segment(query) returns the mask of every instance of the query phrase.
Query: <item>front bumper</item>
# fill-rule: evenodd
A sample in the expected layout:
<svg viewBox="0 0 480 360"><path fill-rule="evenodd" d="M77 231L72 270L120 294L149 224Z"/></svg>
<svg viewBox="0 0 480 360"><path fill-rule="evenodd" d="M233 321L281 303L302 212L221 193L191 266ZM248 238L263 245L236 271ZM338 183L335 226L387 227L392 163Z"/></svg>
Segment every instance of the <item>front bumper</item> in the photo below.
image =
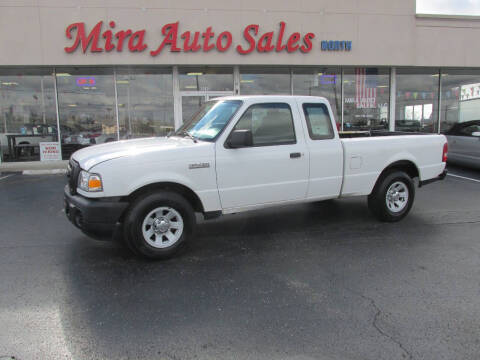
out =
<svg viewBox="0 0 480 360"><path fill-rule="evenodd" d="M111 237L118 228L119 219L127 207L129 203L119 201L99 199L92 199L86 198L80 195L71 195L67 184L64 190L65 213L68 219L78 228L88 235L95 238L106 238Z"/></svg>
<svg viewBox="0 0 480 360"><path fill-rule="evenodd" d="M445 169L438 177L422 181L419 182L419 187L432 183L438 181L445 179L445 178L447 174L447 170Z"/></svg>

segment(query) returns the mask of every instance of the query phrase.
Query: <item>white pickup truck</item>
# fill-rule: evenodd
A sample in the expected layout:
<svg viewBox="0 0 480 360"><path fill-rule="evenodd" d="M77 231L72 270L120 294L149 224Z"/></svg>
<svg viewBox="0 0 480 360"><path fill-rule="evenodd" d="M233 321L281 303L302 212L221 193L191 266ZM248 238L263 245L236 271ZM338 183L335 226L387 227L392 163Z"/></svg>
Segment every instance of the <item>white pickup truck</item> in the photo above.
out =
<svg viewBox="0 0 480 360"><path fill-rule="evenodd" d="M65 188L65 208L68 218L85 233L94 237L121 235L128 247L137 254L151 258L166 258L180 250L192 236L196 221L195 212L203 213L204 219L271 206L355 196L368 195L368 205L373 214L382 221L399 221L408 213L414 201L416 177L420 186L446 176L447 142L443 135L429 134L405 134L391 132L338 134L328 100L318 97L296 96L234 96L220 98L206 102L196 115L170 136L123 141L92 146L78 151L72 155L68 168L69 183Z"/></svg>

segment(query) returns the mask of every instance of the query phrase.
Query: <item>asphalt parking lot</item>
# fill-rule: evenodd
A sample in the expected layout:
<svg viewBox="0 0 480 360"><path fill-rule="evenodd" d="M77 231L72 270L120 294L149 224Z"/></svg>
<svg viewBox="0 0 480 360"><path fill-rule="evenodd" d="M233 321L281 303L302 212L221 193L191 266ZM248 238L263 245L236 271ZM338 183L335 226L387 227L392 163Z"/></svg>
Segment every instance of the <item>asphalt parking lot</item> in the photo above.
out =
<svg viewBox="0 0 480 360"><path fill-rule="evenodd" d="M323 359L475 359L480 351L480 172L452 167L451 173L462 177L449 176L443 181L419 188L413 210L403 222L392 224L379 223L368 212L364 198L284 207L228 216L199 224L197 239L182 257L162 262L153 262L135 258L117 244L90 240L68 222L63 212L62 196L64 176L0 175L0 356L14 356L19 359Z"/></svg>

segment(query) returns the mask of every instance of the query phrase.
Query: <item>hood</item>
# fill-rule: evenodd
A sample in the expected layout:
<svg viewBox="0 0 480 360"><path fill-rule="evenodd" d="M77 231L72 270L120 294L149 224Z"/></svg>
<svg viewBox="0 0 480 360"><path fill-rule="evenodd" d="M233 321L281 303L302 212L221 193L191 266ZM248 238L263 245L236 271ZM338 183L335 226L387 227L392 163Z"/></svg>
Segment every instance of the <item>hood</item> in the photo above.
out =
<svg viewBox="0 0 480 360"><path fill-rule="evenodd" d="M172 137L156 137L154 138L149 138L125 140L90 146L75 152L72 156L73 159L77 161L82 169L89 170L94 166L106 161L122 157L135 156L145 153L154 152L158 152L163 150L182 147L183 148L198 145L188 138Z"/></svg>

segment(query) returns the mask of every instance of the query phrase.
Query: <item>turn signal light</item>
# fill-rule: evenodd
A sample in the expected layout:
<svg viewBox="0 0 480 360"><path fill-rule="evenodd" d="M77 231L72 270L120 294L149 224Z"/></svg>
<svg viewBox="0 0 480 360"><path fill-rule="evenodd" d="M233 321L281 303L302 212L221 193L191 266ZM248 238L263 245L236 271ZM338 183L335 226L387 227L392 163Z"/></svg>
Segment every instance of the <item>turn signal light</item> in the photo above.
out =
<svg viewBox="0 0 480 360"><path fill-rule="evenodd" d="M443 147L442 160L442 162L447 162L448 154L448 143L446 142Z"/></svg>
<svg viewBox="0 0 480 360"><path fill-rule="evenodd" d="M82 170L79 175L78 186L81 190L89 192L96 192L103 191L102 182L101 176L98 174L92 174L86 171Z"/></svg>
<svg viewBox="0 0 480 360"><path fill-rule="evenodd" d="M102 187L102 185L101 180L97 179L90 179L89 182L88 187L89 185L89 189L97 189Z"/></svg>

